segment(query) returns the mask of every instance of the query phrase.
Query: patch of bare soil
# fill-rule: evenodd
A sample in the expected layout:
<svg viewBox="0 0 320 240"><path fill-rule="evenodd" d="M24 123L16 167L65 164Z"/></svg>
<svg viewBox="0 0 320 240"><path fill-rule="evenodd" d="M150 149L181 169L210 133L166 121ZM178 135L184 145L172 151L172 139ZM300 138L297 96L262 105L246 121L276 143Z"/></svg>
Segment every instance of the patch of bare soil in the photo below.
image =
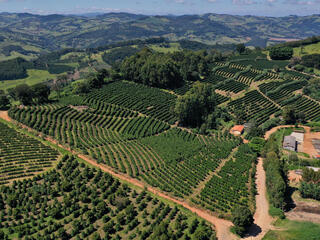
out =
<svg viewBox="0 0 320 240"><path fill-rule="evenodd" d="M286 213L286 217L291 220L306 221L317 223L320 223L320 201L316 201L314 200L310 201L303 199L302 199L298 196L300 196L298 192L295 192L293 195L294 204L297 206L292 210Z"/></svg>
<svg viewBox="0 0 320 240"><path fill-rule="evenodd" d="M318 132L310 132L310 128L308 128L304 136L303 148L303 152L304 152L310 155L310 157L313 157L319 154L317 150L314 147L312 141L313 139L317 139L320 140L320 133Z"/></svg>
<svg viewBox="0 0 320 240"><path fill-rule="evenodd" d="M289 181L293 183L297 183L301 181L302 180L302 176L299 174L297 174L295 170L290 170L288 173L288 177Z"/></svg>
<svg viewBox="0 0 320 240"><path fill-rule="evenodd" d="M12 119L8 116L8 112L6 111L0 111L0 118L4 119L5 120L10 122L11 120Z"/></svg>

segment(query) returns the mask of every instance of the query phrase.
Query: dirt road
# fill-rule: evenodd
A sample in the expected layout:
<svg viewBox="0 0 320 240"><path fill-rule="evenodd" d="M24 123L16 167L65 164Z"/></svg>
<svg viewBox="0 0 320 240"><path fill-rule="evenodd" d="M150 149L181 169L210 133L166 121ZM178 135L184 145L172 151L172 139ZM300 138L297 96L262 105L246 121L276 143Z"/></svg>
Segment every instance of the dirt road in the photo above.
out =
<svg viewBox="0 0 320 240"><path fill-rule="evenodd" d="M152 193L180 205L196 214L200 217L206 220L215 226L216 233L219 240L233 240L238 238L230 232L229 229L233 224L229 221L211 215L208 211L194 207L186 202L176 199L166 194L155 188L148 186L144 183L138 180L139 179L132 178L124 174L118 173L109 167L98 163L87 156L79 154L67 147L57 143L54 139L48 137L46 140L64 149L69 151L73 154L76 155L88 163L117 178L132 184L138 187L143 188L147 187L147 190ZM8 115L6 111L0 111L0 118L4 119L4 120L12 122L12 119ZM31 128L21 125L29 130Z"/></svg>
<svg viewBox="0 0 320 240"><path fill-rule="evenodd" d="M6 111L0 111L0 118L1 118L5 120L10 122L11 120L9 116L8 117L8 112Z"/></svg>
<svg viewBox="0 0 320 240"><path fill-rule="evenodd" d="M245 238L247 239L254 240L259 240L263 238L264 236L272 227L273 218L269 215L269 206L266 194L266 176L265 172L263 168L263 159L259 157L258 161L256 175L256 184L257 188L256 203L256 211L254 215L254 224L249 230L249 236Z"/></svg>
<svg viewBox="0 0 320 240"><path fill-rule="evenodd" d="M296 127L294 126L296 125L281 125L276 127L275 127L266 132L264 137L266 141L267 140L268 140L270 136L278 130L284 128Z"/></svg>

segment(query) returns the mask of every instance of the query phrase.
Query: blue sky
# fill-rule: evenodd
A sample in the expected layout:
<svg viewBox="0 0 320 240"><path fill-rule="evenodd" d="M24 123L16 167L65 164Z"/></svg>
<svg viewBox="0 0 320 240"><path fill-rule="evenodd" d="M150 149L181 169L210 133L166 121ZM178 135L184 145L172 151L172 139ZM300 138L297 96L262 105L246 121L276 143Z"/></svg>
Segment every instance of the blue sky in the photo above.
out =
<svg viewBox="0 0 320 240"><path fill-rule="evenodd" d="M221 13L244 15L248 14L253 15L275 16L298 15L320 14L320 0L0 0L0 12L28 12L41 14L62 13L66 14L77 13L75 14L94 12L125 12L149 14L173 14L177 15L186 14Z"/></svg>

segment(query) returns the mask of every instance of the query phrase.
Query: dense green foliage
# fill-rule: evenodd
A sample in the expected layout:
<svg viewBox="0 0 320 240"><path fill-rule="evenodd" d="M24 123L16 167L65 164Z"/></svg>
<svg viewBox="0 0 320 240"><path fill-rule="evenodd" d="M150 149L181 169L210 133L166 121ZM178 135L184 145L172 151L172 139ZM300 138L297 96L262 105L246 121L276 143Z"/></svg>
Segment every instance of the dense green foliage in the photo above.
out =
<svg viewBox="0 0 320 240"><path fill-rule="evenodd" d="M9 80L23 78L27 77L27 73L26 69L27 61L21 58L17 58L10 60L1 62L0 67L0 80Z"/></svg>
<svg viewBox="0 0 320 240"><path fill-rule="evenodd" d="M273 206L277 208L284 209L286 202L287 183L286 182L286 174L284 166L284 162L281 161L278 155L279 153L278 144L276 134L272 134L266 144L263 152L266 158L265 158L263 166L266 172L266 182L269 199L269 201Z"/></svg>
<svg viewBox="0 0 320 240"><path fill-rule="evenodd" d="M318 200L320 200L320 173L319 171L317 172L312 169L306 168L304 169L303 170L303 176L302 174L303 180L300 185L299 190L303 198L310 198Z"/></svg>
<svg viewBox="0 0 320 240"><path fill-rule="evenodd" d="M17 86L13 89L11 91L11 95L14 99L19 101L24 105L29 105L32 103L38 103L43 104L41 103L46 103L49 101L48 98L50 94L50 89L46 84L42 83L39 83L31 87L26 84L22 84Z"/></svg>
<svg viewBox="0 0 320 240"><path fill-rule="evenodd" d="M235 231L238 235L243 236L251 225L252 225L254 221L253 216L249 209L247 207L241 206L237 206L239 207L235 207L232 212L232 221L235 226L234 227Z"/></svg>
<svg viewBox="0 0 320 240"><path fill-rule="evenodd" d="M320 79L318 78L314 78L309 80L308 85L306 85L303 89L303 93L317 100L320 100Z"/></svg>
<svg viewBox="0 0 320 240"><path fill-rule="evenodd" d="M320 69L320 54L310 54L312 55L307 55L303 56L301 60L301 64L307 67L315 68Z"/></svg>
<svg viewBox="0 0 320 240"><path fill-rule="evenodd" d="M188 212L167 204L141 190L134 190L105 173L80 163L72 157L65 156L55 169L29 180L15 182L10 186L2 187L0 194L0 209L1 215L0 232L11 239L15 238L38 239L68 239L72 238L79 239L175 239L215 239L214 231L204 221L200 222Z"/></svg>
<svg viewBox="0 0 320 240"><path fill-rule="evenodd" d="M316 200L320 200L320 184L318 183L313 183L301 182L301 184L299 188L300 193L303 198L311 198Z"/></svg>
<svg viewBox="0 0 320 240"><path fill-rule="evenodd" d="M9 106L10 102L7 96L8 95L3 94L5 93L0 92L0 110L6 110Z"/></svg>
<svg viewBox="0 0 320 240"><path fill-rule="evenodd" d="M124 60L121 66L121 71L123 75L124 79L144 84L150 86L156 87L173 88L182 85L182 77L180 74L178 66L168 54L154 53L148 49L143 49L143 50L131 57Z"/></svg>
<svg viewBox="0 0 320 240"><path fill-rule="evenodd" d="M290 60L293 55L293 49L289 47L272 47L269 52L269 56L270 56L272 60Z"/></svg>
<svg viewBox="0 0 320 240"><path fill-rule="evenodd" d="M217 103L216 97L213 86L208 84L204 84L199 82L194 84L192 88L184 95L178 98L176 104L175 108L175 112L177 115L180 123L184 126L196 127L200 127L204 122L208 128L213 129L216 125L215 110Z"/></svg>
<svg viewBox="0 0 320 240"><path fill-rule="evenodd" d="M46 146L40 142L30 137L24 135L9 127L5 123L0 122L0 185L5 184L11 182L16 179L28 177L33 176L42 172L53 166L58 156L58 152Z"/></svg>

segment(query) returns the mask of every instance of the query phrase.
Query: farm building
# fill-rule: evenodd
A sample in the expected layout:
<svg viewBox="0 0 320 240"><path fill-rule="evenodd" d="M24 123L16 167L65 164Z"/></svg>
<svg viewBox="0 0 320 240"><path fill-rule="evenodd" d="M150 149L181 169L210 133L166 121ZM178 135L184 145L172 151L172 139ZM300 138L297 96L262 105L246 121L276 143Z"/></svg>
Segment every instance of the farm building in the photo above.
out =
<svg viewBox="0 0 320 240"><path fill-rule="evenodd" d="M297 142L295 137L293 136L285 136L284 139L283 144L283 148L287 150L294 151L298 150L297 149Z"/></svg>
<svg viewBox="0 0 320 240"><path fill-rule="evenodd" d="M231 129L231 133L235 135L241 135L242 134L244 130L244 126L242 125L236 125Z"/></svg>
<svg viewBox="0 0 320 240"><path fill-rule="evenodd" d="M304 133L298 132L294 132L289 135L295 137L297 142L299 143L297 144L302 144L304 140Z"/></svg>

